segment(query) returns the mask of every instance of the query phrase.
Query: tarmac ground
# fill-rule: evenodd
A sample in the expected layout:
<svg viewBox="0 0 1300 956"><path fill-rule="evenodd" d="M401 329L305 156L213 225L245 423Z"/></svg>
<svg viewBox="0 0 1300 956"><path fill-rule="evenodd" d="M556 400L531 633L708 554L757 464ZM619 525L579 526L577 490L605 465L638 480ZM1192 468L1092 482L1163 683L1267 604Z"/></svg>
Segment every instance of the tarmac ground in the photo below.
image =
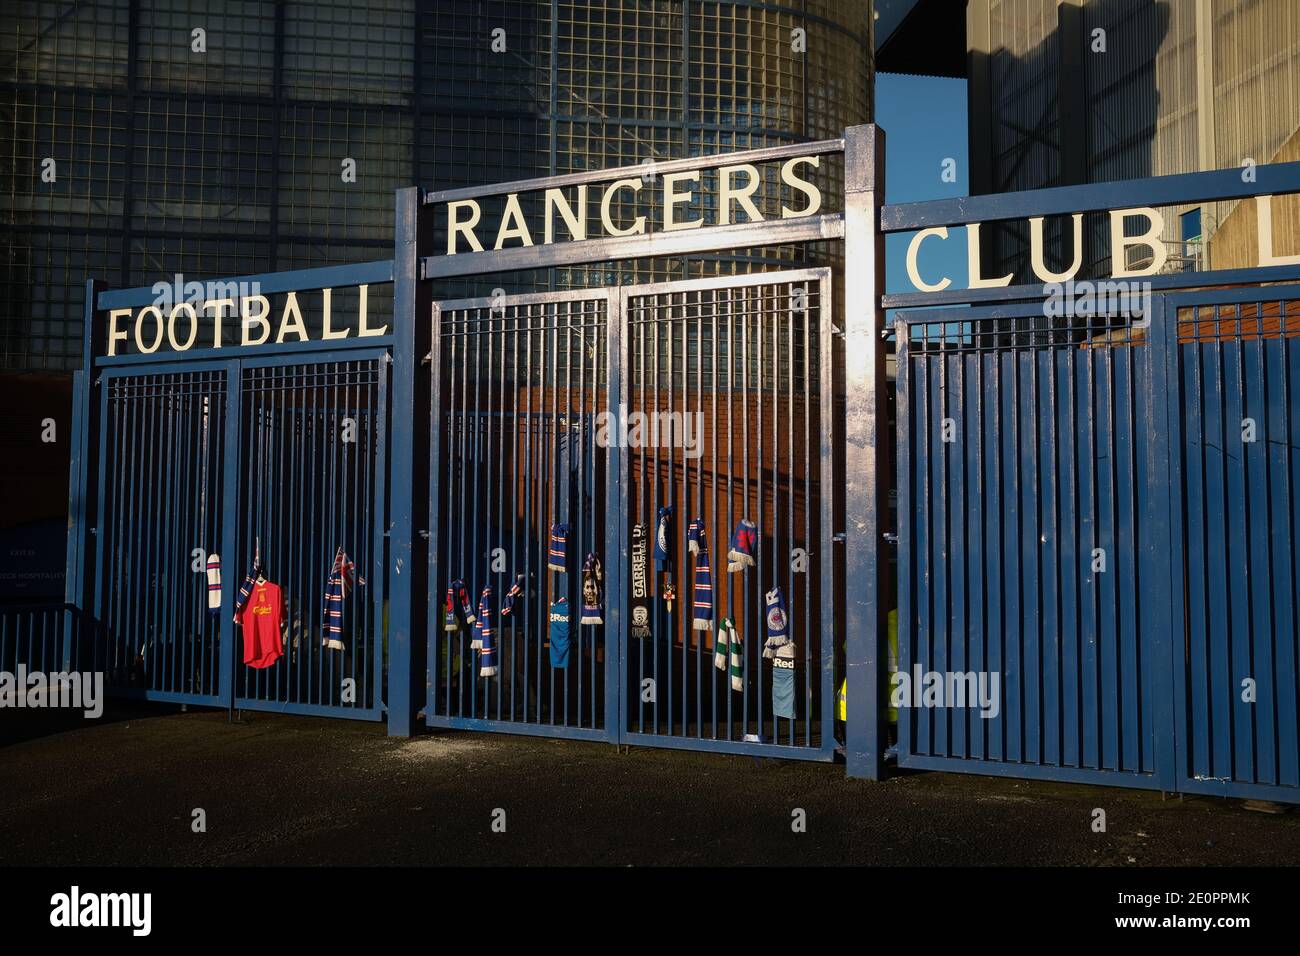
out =
<svg viewBox="0 0 1300 956"><path fill-rule="evenodd" d="M839 765L697 753L543 738L460 732L426 733L409 740L385 737L383 725L245 712L233 723L226 711L113 710L96 723L54 724L38 715L0 713L0 865L759 865L915 865L1276 866L1300 862L1300 813L1254 813L1235 800L949 773L903 773L879 784L847 779ZM1105 832L1095 829L1098 808L1105 812Z"/></svg>

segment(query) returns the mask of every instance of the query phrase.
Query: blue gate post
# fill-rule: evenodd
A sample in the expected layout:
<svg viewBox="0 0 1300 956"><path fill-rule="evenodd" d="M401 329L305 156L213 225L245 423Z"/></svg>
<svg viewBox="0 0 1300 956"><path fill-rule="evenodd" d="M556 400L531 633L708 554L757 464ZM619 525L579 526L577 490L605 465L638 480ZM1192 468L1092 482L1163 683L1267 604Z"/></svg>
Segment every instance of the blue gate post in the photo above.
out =
<svg viewBox="0 0 1300 956"><path fill-rule="evenodd" d="M880 230L879 211L884 199L885 135L879 127L874 124L846 128L844 157L845 283L844 347L845 361L845 492L844 581L853 583L845 592L846 736L846 775L873 780L882 779L886 743L880 696L883 686L882 656L890 599L885 587L888 565L885 538L889 444L887 427L885 322L881 304L884 282L884 238Z"/></svg>
<svg viewBox="0 0 1300 956"><path fill-rule="evenodd" d="M73 382L68 522L67 527L65 577L65 607L60 667L65 670L72 669L74 630L88 611L86 598L90 579L87 558L93 552L87 539L91 533L94 501L91 491L93 477L97 472L94 462L98 446L98 403L95 399L94 374L94 357L103 340L103 328L95 321L97 297L104 284L98 280L90 279L85 282L85 301L83 311L83 369L74 373Z"/></svg>
<svg viewBox="0 0 1300 956"><path fill-rule="evenodd" d="M428 462L430 400L426 367L422 362L431 345L432 311L428 283L420 280L420 258L427 250L428 226L419 187L408 187L396 192L394 264L392 396L391 405L391 494L389 534L389 592L387 723L389 736L411 736L418 710L426 699L424 632L429 602L428 551L424 516L428 514L428 482L416 482L416 463Z"/></svg>

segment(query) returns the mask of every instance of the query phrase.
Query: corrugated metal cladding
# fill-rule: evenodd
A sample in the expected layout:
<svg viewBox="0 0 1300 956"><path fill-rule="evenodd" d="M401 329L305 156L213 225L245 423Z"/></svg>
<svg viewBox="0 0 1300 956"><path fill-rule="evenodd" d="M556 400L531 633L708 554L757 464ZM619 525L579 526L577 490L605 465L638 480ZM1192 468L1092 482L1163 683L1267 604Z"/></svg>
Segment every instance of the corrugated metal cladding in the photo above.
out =
<svg viewBox="0 0 1300 956"><path fill-rule="evenodd" d="M977 102L989 104L989 142L972 141L972 152L982 151L990 166L989 182L971 184L979 191L1023 190L1079 182L1101 182L1239 166L1249 158L1258 163L1276 162L1279 151L1300 128L1300 6L1291 0L972 0L967 9L972 64L988 60L988 88L972 90ZM1193 268L1199 250L1185 245L1181 215L1197 207L1182 206L1165 210L1170 270ZM999 275L1028 261L1025 229L998 229L995 257ZM1104 220L1089 224L1084 273L1110 270ZM1201 230L1213 249L1213 233L1237 204L1220 202L1203 208ZM1050 232L1050 259L1063 260L1060 231ZM1098 31L1104 31L1105 53L1097 50ZM1082 114L1073 120L1072 94Z"/></svg>
<svg viewBox="0 0 1300 956"><path fill-rule="evenodd" d="M0 115L16 152L0 186L0 232L6 252L0 278L0 368L71 369L80 361L83 278L92 274L122 288L150 283L162 276L227 276L381 258L391 246L394 189L413 184L443 188L835 136L872 115L871 26L868 1L778 0L771 2L501 0L333 0L277 3L272 0L115 0L54 6L32 1L8 4L0 26ZM638 274L629 264L614 270L582 269L570 275L497 277L488 284L516 291ZM681 261L639 265L639 274L683 276ZM699 262L691 271L746 270L745 256L732 256L725 266ZM57 181L42 182L41 163L48 156L57 162ZM388 291L375 289L371 312L389 310ZM342 181L341 162L356 160L356 182ZM826 176L826 196L838 194L838 167ZM206 52L195 52L192 30L206 30ZM771 180L762 193L769 209L778 199ZM806 54L795 49L794 30L805 31ZM504 51L489 47L496 29L503 30ZM439 290L441 296L474 291L464 285ZM770 257L788 262L797 253L786 249Z"/></svg>

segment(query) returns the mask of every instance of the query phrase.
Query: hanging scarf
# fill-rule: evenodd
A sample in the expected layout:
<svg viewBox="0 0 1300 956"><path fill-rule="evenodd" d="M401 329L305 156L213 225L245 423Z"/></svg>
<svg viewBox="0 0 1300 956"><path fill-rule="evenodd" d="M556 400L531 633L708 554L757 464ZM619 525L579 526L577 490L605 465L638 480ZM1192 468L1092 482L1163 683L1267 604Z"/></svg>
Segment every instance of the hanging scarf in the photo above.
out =
<svg viewBox="0 0 1300 956"><path fill-rule="evenodd" d="M477 619L474 626L474 638L470 647L481 651L479 677L494 677L498 672L495 634L491 621L491 604L492 590L490 586L485 586L481 593Z"/></svg>
<svg viewBox="0 0 1300 956"><path fill-rule="evenodd" d="M476 620L471 607L468 591L462 579L457 579L451 583L446 592L444 607L444 630L448 632L455 632L461 630L461 624L458 618L457 601L459 604L459 617L463 619L466 626L472 626Z"/></svg>
<svg viewBox="0 0 1300 956"><path fill-rule="evenodd" d="M518 615L518 605L522 603L523 587L526 577L524 573L517 573L515 581L504 597L501 615L501 627L512 626L515 619Z"/></svg>
<svg viewBox="0 0 1300 956"><path fill-rule="evenodd" d="M699 551L696 558L693 607L693 630L711 631L713 622L713 591L710 564L707 548Z"/></svg>
<svg viewBox="0 0 1300 956"><path fill-rule="evenodd" d="M206 564L208 611L214 615L219 614L221 602L221 567L219 555L215 552L209 555Z"/></svg>
<svg viewBox="0 0 1300 956"><path fill-rule="evenodd" d="M631 637L635 639L644 639L651 636L649 583L647 561L647 525L639 523L632 528L631 563Z"/></svg>
<svg viewBox="0 0 1300 956"><path fill-rule="evenodd" d="M601 587L603 573L600 561L593 553L589 553L584 564L582 575L582 611L579 624L603 624Z"/></svg>
<svg viewBox="0 0 1300 956"><path fill-rule="evenodd" d="M467 621L472 624L471 635L470 649L476 651L481 651L483 646L482 635L482 616L483 604L481 595L478 609L479 613L478 618L471 614L467 614Z"/></svg>
<svg viewBox="0 0 1300 956"><path fill-rule="evenodd" d="M696 554L707 548L703 518L698 517L691 520L688 527L688 551L692 554Z"/></svg>
<svg viewBox="0 0 1300 956"><path fill-rule="evenodd" d="M342 625L343 609L343 600L350 592L353 586L353 576L354 566L341 546L337 550L327 582L323 613L322 646L334 650L345 650Z"/></svg>
<svg viewBox="0 0 1300 956"><path fill-rule="evenodd" d="M742 518L736 527L731 540L731 545L728 555L728 573L742 571L747 567L752 567L755 563L754 554L757 542L756 524L747 518Z"/></svg>
<svg viewBox="0 0 1300 956"><path fill-rule="evenodd" d="M567 558L566 554L567 538L570 529L568 524L562 523L552 524L548 560L548 570L562 573L567 571Z"/></svg>
<svg viewBox="0 0 1300 956"><path fill-rule="evenodd" d="M731 690L736 691L743 691L743 652L739 637L730 618L724 617L720 622L714 658L715 667L720 670L729 671Z"/></svg>
<svg viewBox="0 0 1300 956"><path fill-rule="evenodd" d="M240 623L241 614L251 594L257 573L261 565L260 550L260 540L255 546L255 554L252 565L241 586L236 601L234 618L236 625Z"/></svg>
<svg viewBox="0 0 1300 956"><path fill-rule="evenodd" d="M654 547L654 557L657 571L664 571L670 568L672 563L672 530L671 526L672 508L669 504L658 509L655 532Z"/></svg>
<svg viewBox="0 0 1300 956"><path fill-rule="evenodd" d="M460 628L456 613L455 600L455 585L447 586L444 603L444 631L449 632L457 632Z"/></svg>
<svg viewBox="0 0 1300 956"><path fill-rule="evenodd" d="M766 623L768 636L764 648L763 657L773 659L777 650L792 643L789 634L789 625L784 596L778 586L765 594L766 610Z"/></svg>

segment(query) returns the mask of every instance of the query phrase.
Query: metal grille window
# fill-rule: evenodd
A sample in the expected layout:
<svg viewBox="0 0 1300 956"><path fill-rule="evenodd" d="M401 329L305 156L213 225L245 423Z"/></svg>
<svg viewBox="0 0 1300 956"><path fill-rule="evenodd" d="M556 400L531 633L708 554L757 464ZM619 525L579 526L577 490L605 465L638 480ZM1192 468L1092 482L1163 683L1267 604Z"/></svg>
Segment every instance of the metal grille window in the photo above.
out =
<svg viewBox="0 0 1300 956"><path fill-rule="evenodd" d="M816 1L770 4L656 0L646 3L514 0L486 5L476 0L382 0L273 3L269 0L103 0L66 6L22 2L0 24L0 109L16 147L12 172L6 172L3 224L23 226L9 241L16 248L63 227L92 231L98 243L118 250L94 273L115 286L145 285L179 270L196 279L381 257L391 242L393 188L412 184L448 188L835 135L871 116L867 5ZM486 294L498 286L512 292L749 271L800 260L790 249L763 249L714 257L603 264L461 282L439 294ZM28 335L28 313L4 312L8 367L63 367L76 336ZM38 300L78 302L83 274L58 291L47 285L5 290L0 306L11 311ZM39 160L48 154L60 161L57 184L41 184ZM768 178L759 196L765 211L777 204L780 186ZM357 182L343 182L340 163L349 156L357 161ZM836 195L839 171L824 169L823 194ZM794 28L807 30L807 54L792 49ZM193 51L194 29L205 30L206 52ZM492 51L493 30L504 30L504 52ZM617 221L635 215L627 203L613 209ZM816 249L806 261L829 261Z"/></svg>
<svg viewBox="0 0 1300 956"><path fill-rule="evenodd" d="M6 5L5 15L0 20L0 62L8 66L0 80L54 86L108 87L121 85L125 81L128 56L128 7L120 3L68 4L54 9L44 0L15 0Z"/></svg>
<svg viewBox="0 0 1300 956"><path fill-rule="evenodd" d="M270 256L268 243L236 239L208 239L200 237L176 236L134 237L129 251L132 274L147 277L152 281L174 282L177 274L188 278L197 277L238 275L247 270L243 267L249 262L264 261Z"/></svg>
<svg viewBox="0 0 1300 956"><path fill-rule="evenodd" d="M371 239L391 245L394 190L405 185L410 173L411 137L410 122L397 113L339 106L289 105L282 110L280 124L279 222L282 233L312 237L315 241ZM345 182L342 177L345 159L355 160L355 182ZM365 258L381 258L374 253Z"/></svg>
<svg viewBox="0 0 1300 956"><path fill-rule="evenodd" d="M271 146L275 114L270 106L243 102L152 96L137 100L134 128L131 229L165 229L207 235L215 233L250 233L265 229L271 218L272 172L263 158Z"/></svg>
<svg viewBox="0 0 1300 956"><path fill-rule="evenodd" d="M557 114L564 119L607 119L636 116L647 125L659 122L680 124L682 111L682 4L659 1L637 5L568 3L557 3ZM622 134L629 139L638 138L637 124L631 124ZM655 157L654 153L642 151L634 161Z"/></svg>
<svg viewBox="0 0 1300 956"><path fill-rule="evenodd" d="M548 59L550 12L548 3L525 0L500 0L491 4L461 0L450 3L435 3L420 11L420 41L422 52L421 96L433 99L425 108L485 115L526 113L545 114L550 83ZM494 30L504 31L504 51L492 50Z"/></svg>
<svg viewBox="0 0 1300 956"><path fill-rule="evenodd" d="M332 0L328 2L292 2L284 4L284 47L285 95L296 100L320 99L323 93L355 103L403 106L409 103L413 69L410 40L418 16L411 3L400 0L376 0L362 5L348 0Z"/></svg>
<svg viewBox="0 0 1300 956"><path fill-rule="evenodd" d="M82 236L66 233L35 233L6 229L0 231L5 256L0 268L0 310L6 318L0 325L0 342L5 370L39 369L57 371L79 368L81 359L86 275L107 273L117 265L118 244L107 236L93 234Z"/></svg>
<svg viewBox="0 0 1300 956"><path fill-rule="evenodd" d="M275 69L275 6L274 0L139 0L139 80L147 89L232 94L272 94ZM196 28L204 31L205 52L194 51Z"/></svg>
<svg viewBox="0 0 1300 956"><path fill-rule="evenodd" d="M0 177L9 206L5 219L8 224L51 228L121 228L126 133L129 120L127 101L123 96L82 90L14 90L0 95L6 102L14 136L6 148L10 161ZM47 181L47 168L54 181Z"/></svg>

